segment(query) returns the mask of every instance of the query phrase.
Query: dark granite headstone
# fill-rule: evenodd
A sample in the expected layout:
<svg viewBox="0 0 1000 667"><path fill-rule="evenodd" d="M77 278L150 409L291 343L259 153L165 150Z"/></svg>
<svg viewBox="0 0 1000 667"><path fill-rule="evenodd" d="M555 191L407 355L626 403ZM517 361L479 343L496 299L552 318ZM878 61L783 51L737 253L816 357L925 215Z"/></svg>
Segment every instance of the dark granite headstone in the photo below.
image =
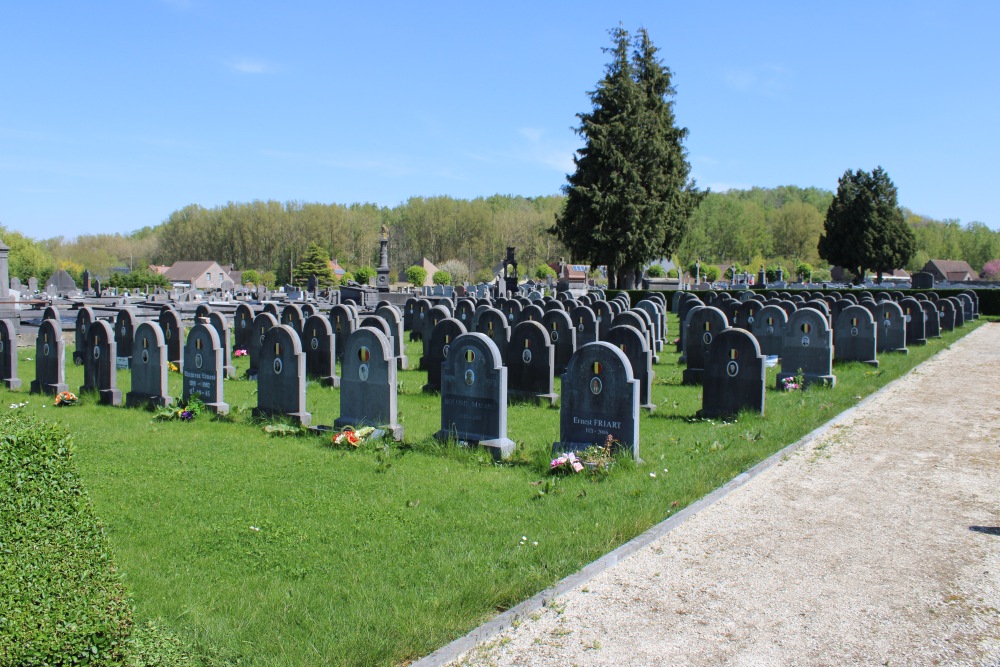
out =
<svg viewBox="0 0 1000 667"><path fill-rule="evenodd" d="M644 337L633 327L626 325L615 325L609 332L607 342L621 350L629 360L634 378L639 383L639 397L640 407L652 412L656 407L651 398L651 383L655 376L652 366L652 354Z"/></svg>
<svg viewBox="0 0 1000 667"><path fill-rule="evenodd" d="M676 347L676 351L683 353L686 331L685 333L687 317L690 310L696 307L704 307L705 304L700 301L697 296L689 293L685 293L680 302L678 313L678 320L679 324L678 331L678 338Z"/></svg>
<svg viewBox="0 0 1000 667"><path fill-rule="evenodd" d="M569 359L576 350L576 332L568 313L563 310L550 310L543 315L542 323L548 333L551 342L555 351L555 359L554 374L559 375L566 370Z"/></svg>
<svg viewBox="0 0 1000 667"><path fill-rule="evenodd" d="M961 294L968 296L972 301L973 306L972 319L979 319L980 315L979 302L979 297L976 291L971 289L962 290Z"/></svg>
<svg viewBox="0 0 1000 667"><path fill-rule="evenodd" d="M15 324L12 320L2 319L0 323L0 382L9 390L19 390L22 384L18 376L18 368L17 337Z"/></svg>
<svg viewBox="0 0 1000 667"><path fill-rule="evenodd" d="M398 308L391 304L383 304L376 308L375 315L381 318L387 323L391 336L394 354L396 355L398 369L405 370L409 368L408 358L406 354L403 324L402 323L402 315Z"/></svg>
<svg viewBox="0 0 1000 667"><path fill-rule="evenodd" d="M554 350L547 332L541 322L525 321L518 324L513 328L507 351L506 363L508 370L508 393L511 398L522 400L545 401L554 406L559 397L554 391Z"/></svg>
<svg viewBox="0 0 1000 667"><path fill-rule="evenodd" d="M805 386L818 383L835 387L836 379L832 372L833 356L833 333L824 314L811 308L802 308L793 313L786 324L781 355L781 371L777 376L777 389L783 389L785 379L789 377L797 377L801 372Z"/></svg>
<svg viewBox="0 0 1000 667"><path fill-rule="evenodd" d="M513 299L507 299L499 309L504 313L508 320L508 322L512 327L520 322L520 315L523 308L520 302Z"/></svg>
<svg viewBox="0 0 1000 667"><path fill-rule="evenodd" d="M356 310L349 304L338 304L333 306L329 312L329 317L335 339L335 348L338 361L342 360L343 355L346 348L346 341L358 326L358 319Z"/></svg>
<svg viewBox="0 0 1000 667"><path fill-rule="evenodd" d="M460 320L467 329L471 329L473 325L473 319L475 311L475 300L465 298L458 300L454 313L454 318Z"/></svg>
<svg viewBox="0 0 1000 667"><path fill-rule="evenodd" d="M89 307L84 306L79 309L76 320L74 337L75 347L73 354L73 360L75 365L80 365L84 363L84 356L85 354L87 330L95 318L93 310Z"/></svg>
<svg viewBox="0 0 1000 667"><path fill-rule="evenodd" d="M957 328L963 327L966 321L964 305L961 300L956 297L947 297L947 299L951 301L954 307L954 326Z"/></svg>
<svg viewBox="0 0 1000 667"><path fill-rule="evenodd" d="M80 389L80 393L91 391L98 392L100 404L117 406L122 404L121 392L117 387L117 336L112 324L103 320L94 320L88 328L86 353L83 365L84 375L84 382Z"/></svg>
<svg viewBox="0 0 1000 667"><path fill-rule="evenodd" d="M876 323L870 311L861 306L852 304L841 311L834 323L834 361L839 362L859 361L874 366L878 366L876 347Z"/></svg>
<svg viewBox="0 0 1000 667"><path fill-rule="evenodd" d="M279 323L285 325L291 326L297 333L301 334L303 321L305 317L300 306L294 303L288 304L282 309Z"/></svg>
<svg viewBox="0 0 1000 667"><path fill-rule="evenodd" d="M36 377L30 384L30 393L57 394L68 389L65 380L64 347L59 324L52 320L43 320L39 327L36 339L35 363Z"/></svg>
<svg viewBox="0 0 1000 667"><path fill-rule="evenodd" d="M501 360L505 364L507 348L509 343L511 331L506 316L499 310L487 307L480 312L475 323L475 331L483 334L492 340L501 354Z"/></svg>
<svg viewBox="0 0 1000 667"><path fill-rule="evenodd" d="M513 326L522 321L531 321L542 322L546 311L538 305L532 304L522 308L518 321L510 325Z"/></svg>
<svg viewBox="0 0 1000 667"><path fill-rule="evenodd" d="M278 320L271 312L261 312L255 318L251 327L251 333L247 340L249 365L246 375L250 379L256 379L259 367L260 354L267 330L278 325Z"/></svg>
<svg viewBox="0 0 1000 667"><path fill-rule="evenodd" d="M928 272L921 271L911 275L911 284L914 289L933 289L935 285L934 275Z"/></svg>
<svg viewBox="0 0 1000 667"><path fill-rule="evenodd" d="M50 305L44 309L43 314L43 319L51 319L56 321L61 328L61 318L59 310L56 306Z"/></svg>
<svg viewBox="0 0 1000 667"><path fill-rule="evenodd" d="M744 410L764 414L764 404L766 367L757 342L751 334L740 328L728 328L717 335L706 353L705 366L702 382L703 388L702 409L697 413L700 418L726 418L734 416Z"/></svg>
<svg viewBox="0 0 1000 667"><path fill-rule="evenodd" d="M969 294L963 292L954 297L962 304L963 316L963 324L975 320L975 307L973 299Z"/></svg>
<svg viewBox="0 0 1000 667"><path fill-rule="evenodd" d="M919 301L911 297L907 297L900 300L898 304L902 311L905 324L905 336L907 345L924 345L927 343L926 332L926 322L923 311Z"/></svg>
<svg viewBox="0 0 1000 667"><path fill-rule="evenodd" d="M232 364L232 349L230 343L230 332L227 318L223 313L216 311L211 311L208 316L208 322L217 332L222 348L224 377L232 379L236 377L236 373L235 368Z"/></svg>
<svg viewBox="0 0 1000 667"><path fill-rule="evenodd" d="M686 342L684 355L684 359L687 366L682 374L682 384L701 384L707 358L707 351L713 343L716 336L728 327L728 322L724 313L719 309L712 306L701 306L689 311L685 326L686 331L685 338Z"/></svg>
<svg viewBox="0 0 1000 667"><path fill-rule="evenodd" d="M741 301L737 314L737 319L735 323L731 323L731 325L752 332L754 323L759 312L764 306L763 302L753 299L749 299L745 301Z"/></svg>
<svg viewBox="0 0 1000 667"><path fill-rule="evenodd" d="M314 314L306 319L303 326L302 338L305 357L306 373L307 377L316 380L323 386L340 387L340 378L336 375L335 358L335 340L329 320L322 315Z"/></svg>
<svg viewBox="0 0 1000 667"><path fill-rule="evenodd" d="M311 421L311 415L306 409L306 379L305 356L301 348L300 332L290 325L280 324L267 330L263 341L257 378L257 406L251 413L256 417L270 417L283 415L306 427Z"/></svg>
<svg viewBox="0 0 1000 667"><path fill-rule="evenodd" d="M497 460L509 458L514 448L514 442L507 438L507 370L503 365L500 353L493 341L479 333L466 333L455 338L441 372L441 430L434 436L440 440L453 440L478 444L489 449Z"/></svg>
<svg viewBox="0 0 1000 667"><path fill-rule="evenodd" d="M595 314L597 322L598 336L598 340L606 340L608 332L613 325L613 321L616 313L612 307L606 301L600 300L594 302L591 307Z"/></svg>
<svg viewBox="0 0 1000 667"><path fill-rule="evenodd" d="M430 310L433 306L429 300L421 298L416 302L411 324L410 341L422 340L425 325L425 321Z"/></svg>
<svg viewBox="0 0 1000 667"><path fill-rule="evenodd" d="M255 315L253 309L248 305L244 303L237 304L234 316L233 339L233 349L247 351L249 338L251 333L252 326Z"/></svg>
<svg viewBox="0 0 1000 667"><path fill-rule="evenodd" d="M642 311L648 314L653 325L653 340L655 347L651 349L651 353L655 354L662 350L666 337L666 326L665 313L661 304L657 301L648 298L642 300L637 303L634 309Z"/></svg>
<svg viewBox="0 0 1000 667"><path fill-rule="evenodd" d="M421 338L422 346L422 354L419 364L419 370L429 370L428 366L430 350L430 339L434 330L441 321L451 318L448 309L440 305L435 305L427 312L423 321L424 325L424 330Z"/></svg>
<svg viewBox="0 0 1000 667"><path fill-rule="evenodd" d="M137 326L133 340L133 357L131 367L131 390L125 395L125 404L129 407L148 405L163 407L170 405L174 399L168 395L168 369L167 348L162 330L158 324L143 322Z"/></svg>
<svg viewBox="0 0 1000 667"><path fill-rule="evenodd" d="M599 341L599 331L597 317L593 310L588 305L582 305L573 309L570 313L571 322L576 332L576 347L582 347L582 345Z"/></svg>
<svg viewBox="0 0 1000 667"><path fill-rule="evenodd" d="M340 400L340 416L335 422L336 428L369 426L388 428L395 440L403 440L403 427L397 423L397 366L390 342L382 333L374 329L361 327L347 339L342 370Z"/></svg>
<svg viewBox="0 0 1000 667"><path fill-rule="evenodd" d="M560 441L553 444L553 453L559 453L583 450L593 445L604 446L609 435L617 442L617 450L627 452L635 459L639 460L639 384L632 375L632 368L626 355L614 345L602 341L583 346L574 354L562 379L564 394L560 410Z"/></svg>
<svg viewBox="0 0 1000 667"><path fill-rule="evenodd" d="M935 303L928 300L919 301L924 314L925 332L926 338L941 338L940 316Z"/></svg>
<svg viewBox="0 0 1000 667"><path fill-rule="evenodd" d="M159 311L158 322L164 338L167 352L167 361L176 365L181 369L183 362L183 349L185 330L180 314L169 306L165 306Z"/></svg>
<svg viewBox="0 0 1000 667"><path fill-rule="evenodd" d="M134 312L128 308L124 308L119 310L115 320L114 329L118 357L117 361L118 367L125 368L130 367L132 354L132 343L137 322Z"/></svg>
<svg viewBox="0 0 1000 667"><path fill-rule="evenodd" d="M938 310L939 316L940 329L944 331L954 331L955 327L955 305L950 299L939 299L933 303Z"/></svg>
<svg viewBox="0 0 1000 667"><path fill-rule="evenodd" d="M262 312L267 312L274 316L276 321L277 321L280 316L277 306L274 302L267 302L262 305Z"/></svg>
<svg viewBox="0 0 1000 667"><path fill-rule="evenodd" d="M872 314L877 326L877 338L876 345L877 352L897 352L908 353L906 346L906 325L902 308L895 301L883 301L878 303Z"/></svg>
<svg viewBox="0 0 1000 667"><path fill-rule="evenodd" d="M751 332L757 340L762 353L766 356L781 356L782 348L788 316L785 310L775 305L766 305L758 310L751 326Z"/></svg>
<svg viewBox="0 0 1000 667"><path fill-rule="evenodd" d="M223 379L223 352L217 331L213 326L200 323L196 323L189 332L184 350L183 377L183 393L182 397L185 402L189 401L192 395L197 393L207 409L218 414L228 414L229 406L224 402Z"/></svg>
<svg viewBox="0 0 1000 667"><path fill-rule="evenodd" d="M413 331L413 320L416 312L418 300L414 297L410 297L406 301L403 308L403 323L404 331L411 332Z"/></svg>
<svg viewBox="0 0 1000 667"><path fill-rule="evenodd" d="M201 303L196 307L194 317L195 323L200 318L205 318L207 319L209 315L213 310L209 304Z"/></svg>
<svg viewBox="0 0 1000 667"><path fill-rule="evenodd" d="M465 326L455 318L444 318L438 322L428 339L427 356L424 361L428 374L428 380L422 389L426 392L437 392L441 390L441 377L443 363L449 358L453 342L461 335L467 333Z"/></svg>

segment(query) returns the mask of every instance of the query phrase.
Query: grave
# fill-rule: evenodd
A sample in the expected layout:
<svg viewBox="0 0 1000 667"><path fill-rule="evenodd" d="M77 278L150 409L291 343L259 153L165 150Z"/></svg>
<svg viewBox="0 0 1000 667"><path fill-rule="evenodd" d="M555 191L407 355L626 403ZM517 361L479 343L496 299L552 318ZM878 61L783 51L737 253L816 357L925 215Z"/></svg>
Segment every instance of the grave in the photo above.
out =
<svg viewBox="0 0 1000 667"><path fill-rule="evenodd" d="M209 313L208 322L217 332L222 350L224 377L232 379L236 377L236 373L235 368L232 364L232 349L230 345L230 334L227 317L222 313L217 311L213 311Z"/></svg>
<svg viewBox="0 0 1000 667"><path fill-rule="evenodd" d="M726 316L721 310L712 306L703 306L691 310L685 323L686 337L684 360L687 366L682 374L682 385L701 384L707 358L707 351L713 343L715 337L728 327L728 322Z"/></svg>
<svg viewBox="0 0 1000 667"><path fill-rule="evenodd" d="M785 310L775 305L765 305L756 314L750 331L757 340L762 354L766 356L781 356L782 348L788 316Z"/></svg>
<svg viewBox="0 0 1000 667"><path fill-rule="evenodd" d="M80 365L84 363L84 358L86 343L87 330L95 318L93 309L84 305L79 310L77 314L74 332L74 344L73 360L75 365Z"/></svg>
<svg viewBox="0 0 1000 667"><path fill-rule="evenodd" d="M786 378L796 378L801 372L804 388L816 383L835 387L836 379L832 372L833 356L833 333L824 314L811 308L802 308L793 313L787 323L781 349L781 372L777 374L776 388L782 390Z"/></svg>
<svg viewBox="0 0 1000 667"><path fill-rule="evenodd" d="M43 320L39 327L36 339L35 362L36 379L30 383L30 394L57 394L68 389L65 382L64 345L59 324L52 320Z"/></svg>
<svg viewBox="0 0 1000 667"><path fill-rule="evenodd" d="M329 312L329 317L332 329L335 339L335 344L334 348L336 352L338 361L342 360L343 351L346 347L346 342L357 327L357 311L349 304L338 304L333 306Z"/></svg>
<svg viewBox="0 0 1000 667"><path fill-rule="evenodd" d="M216 329L212 326L198 322L189 332L184 350L183 374L183 391L182 398L185 403L195 394L199 395L206 408L217 414L228 414L229 406L224 402L223 381L223 357L221 345Z"/></svg>
<svg viewBox="0 0 1000 667"><path fill-rule="evenodd" d="M194 317L195 322L197 322L199 318L205 318L207 319L210 313L213 312L212 308L208 304L202 303L197 306L195 310Z"/></svg>
<svg viewBox="0 0 1000 667"><path fill-rule="evenodd" d="M905 324L905 337L907 345L925 345L927 342L926 331L926 322L923 309L919 301L911 297L907 297L900 300L898 304L902 311Z"/></svg>
<svg viewBox="0 0 1000 667"><path fill-rule="evenodd" d="M397 423L397 366L390 342L382 333L377 330L361 327L347 340L343 358L340 398L340 416L335 421L335 428L372 426L386 428L395 440L402 441L404 428Z"/></svg>
<svg viewBox="0 0 1000 667"><path fill-rule="evenodd" d="M593 303L591 307L595 315L597 323L597 332L598 340L606 340L608 332L613 325L613 321L616 313L612 307L606 301L600 300Z"/></svg>
<svg viewBox="0 0 1000 667"><path fill-rule="evenodd" d="M122 404L121 392L117 387L117 374L118 358L116 334L112 324L103 320L94 320L88 328L86 350L83 366L84 374L84 382L80 389L81 394L88 391L97 391L99 398L99 404L117 406Z"/></svg>
<svg viewBox="0 0 1000 667"><path fill-rule="evenodd" d="M500 352L502 362L505 364L508 345L510 340L511 329L506 318L502 312L496 309L487 307L479 313L475 323L475 331L483 334L492 340Z"/></svg>
<svg viewBox="0 0 1000 667"><path fill-rule="evenodd" d="M301 426L308 426L311 421L311 415L306 409L306 380L305 357L302 351L300 333L292 325L280 324L267 330L263 341L257 378L257 407L252 410L252 416L268 418L276 416L285 416Z"/></svg>
<svg viewBox="0 0 1000 667"><path fill-rule="evenodd" d="M163 331L158 324L143 322L137 326L133 340L133 355L131 367L131 390L125 395L125 403L127 407L150 405L157 407L166 407L174 401L168 394L168 368L167 349Z"/></svg>
<svg viewBox="0 0 1000 667"><path fill-rule="evenodd" d="M261 351L267 330L278 325L278 320L272 313L264 311L256 316L251 327L251 335L247 338L249 366L245 376L249 379L255 380L257 376Z"/></svg>
<svg viewBox="0 0 1000 667"><path fill-rule="evenodd" d="M948 299L938 299L934 304L939 314L939 319L940 329L944 331L954 331L955 327L955 306L953 302Z"/></svg>
<svg viewBox="0 0 1000 667"><path fill-rule="evenodd" d="M652 354L644 337L633 327L626 325L617 325L610 329L607 342L621 350L629 360L634 378L639 384L639 407L652 413L656 406L651 400L651 383L655 376L652 366Z"/></svg>
<svg viewBox="0 0 1000 667"><path fill-rule="evenodd" d="M477 444L490 450L495 460L508 459L516 446L507 436L507 370L503 365L500 352L492 340L479 333L465 333L454 339L450 352L443 364L441 376L441 430L434 436L440 440L453 440Z"/></svg>
<svg viewBox="0 0 1000 667"><path fill-rule="evenodd" d="M375 315L381 318L387 323L391 336L394 354L396 355L398 369L405 370L409 368L408 358L405 352L404 332L401 312L393 305L387 303L376 308Z"/></svg>
<svg viewBox="0 0 1000 667"><path fill-rule="evenodd" d="M965 326L965 320L966 322L964 305L961 300L956 297L946 297L953 304L954 310L954 326L957 328Z"/></svg>
<svg viewBox="0 0 1000 667"><path fill-rule="evenodd" d="M555 351L554 364L554 374L561 375L566 369L569 359L576 350L576 331L567 312L563 310L552 310L546 312L542 320L542 324L545 328Z"/></svg>
<svg viewBox="0 0 1000 667"><path fill-rule="evenodd" d="M428 339L427 356L422 360L422 364L427 368L428 376L427 383L421 388L425 392L433 393L441 391L441 380L442 366L449 357L452 343L461 335L467 333L465 326L458 320L453 318L444 318L438 322Z"/></svg>
<svg viewBox="0 0 1000 667"><path fill-rule="evenodd" d="M542 322L546 311L539 306L533 304L523 308L520 314L518 321L513 324L516 324L522 321L531 321Z"/></svg>
<svg viewBox="0 0 1000 667"><path fill-rule="evenodd" d="M180 370L183 362L183 345L185 329L180 316L174 309L165 305L159 312L158 321L166 346L167 362L176 364Z"/></svg>
<svg viewBox="0 0 1000 667"><path fill-rule="evenodd" d="M473 319L476 307L474 301L470 299L460 299L454 311L454 317L463 323L466 327L466 328L471 330L473 326Z"/></svg>
<svg viewBox="0 0 1000 667"><path fill-rule="evenodd" d="M12 320L2 319L0 323L0 382L9 390L19 390L22 384L18 376L18 360L16 328Z"/></svg>
<svg viewBox="0 0 1000 667"><path fill-rule="evenodd" d="M435 328L442 320L450 318L449 312L444 306L436 305L431 308L427 313L423 321L424 325L424 330L421 337L422 347L422 354L418 366L419 370L428 370L428 358L430 347L430 338Z"/></svg>
<svg viewBox="0 0 1000 667"><path fill-rule="evenodd" d="M634 379L630 362L622 351L609 343L600 341L583 346L574 354L562 379L564 395L560 409L560 441L553 444L553 454L584 450L592 446L604 446L610 435L616 451L626 452L639 461L639 383Z"/></svg>
<svg viewBox="0 0 1000 667"><path fill-rule="evenodd" d="M132 354L132 343L137 322L133 311L126 308L119 310L115 320L114 328L115 340L117 347L117 358L116 362L118 368L126 369L130 367Z"/></svg>
<svg viewBox="0 0 1000 667"><path fill-rule="evenodd" d="M740 328L728 328L718 334L706 354L705 367L702 381L703 389L702 409L697 413L698 417L711 419L732 417L744 410L764 414L766 366L757 342L751 334Z"/></svg>
<svg viewBox="0 0 1000 667"><path fill-rule="evenodd" d="M282 310L279 323L283 325L287 325L300 334L302 330L302 326L305 316L299 304L287 304Z"/></svg>
<svg viewBox="0 0 1000 667"><path fill-rule="evenodd" d="M506 365L508 369L508 394L512 399L546 402L554 406L559 396L554 391L554 358L555 352L547 332L541 322L525 321L518 324L513 328L507 350Z"/></svg>
<svg viewBox="0 0 1000 667"><path fill-rule="evenodd" d="M306 374L308 378L316 380L323 386L336 388L340 386L340 379L336 374L335 357L335 340L329 320L322 315L313 314L304 321L302 339L305 357Z"/></svg>
<svg viewBox="0 0 1000 667"><path fill-rule="evenodd" d="M589 343L599 341L599 327L597 317L593 310L588 306L582 305L573 309L570 313L571 322L575 330L576 346L578 348Z"/></svg>
<svg viewBox="0 0 1000 667"><path fill-rule="evenodd" d="M877 352L895 352L908 353L906 346L906 325L902 308L895 301L883 301L878 303L872 314L877 326L877 334L876 346Z"/></svg>
<svg viewBox="0 0 1000 667"><path fill-rule="evenodd" d="M925 327L925 334L926 338L941 338L940 316L935 303L928 300L922 300L919 302L924 313Z"/></svg>
<svg viewBox="0 0 1000 667"><path fill-rule="evenodd" d="M871 313L862 306L852 304L841 311L834 323L834 361L839 362L859 361L877 367L878 365L876 349L876 323Z"/></svg>

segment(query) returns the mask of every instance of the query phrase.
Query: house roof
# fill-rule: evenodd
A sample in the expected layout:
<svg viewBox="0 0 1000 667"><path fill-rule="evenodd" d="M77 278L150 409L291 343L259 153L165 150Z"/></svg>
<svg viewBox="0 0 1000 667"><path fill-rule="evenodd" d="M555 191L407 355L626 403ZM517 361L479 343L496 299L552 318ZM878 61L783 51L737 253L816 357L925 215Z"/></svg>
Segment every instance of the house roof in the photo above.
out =
<svg viewBox="0 0 1000 667"><path fill-rule="evenodd" d="M188 282L196 280L218 264L213 261L177 261L162 274L170 281L184 281Z"/></svg>
<svg viewBox="0 0 1000 667"><path fill-rule="evenodd" d="M938 279L946 280L954 282L959 282L971 280L977 275L973 268L965 260L942 260L932 259L923 267L922 271L932 273Z"/></svg>

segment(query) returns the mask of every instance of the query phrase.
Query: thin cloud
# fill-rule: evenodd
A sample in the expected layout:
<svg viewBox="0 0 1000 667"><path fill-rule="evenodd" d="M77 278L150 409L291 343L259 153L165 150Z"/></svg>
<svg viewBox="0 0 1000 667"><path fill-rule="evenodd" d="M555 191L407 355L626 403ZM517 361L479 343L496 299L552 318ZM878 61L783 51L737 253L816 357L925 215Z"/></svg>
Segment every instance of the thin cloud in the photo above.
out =
<svg viewBox="0 0 1000 667"><path fill-rule="evenodd" d="M557 142L548 141L545 136L546 130L538 128L525 127L519 129L518 133L527 141L527 145L520 147L518 157L523 160L539 164L564 174L573 172L575 168L573 159L579 144L575 140L571 145L569 141L561 145Z"/></svg>
<svg viewBox="0 0 1000 667"><path fill-rule="evenodd" d="M791 72L783 66L771 65L765 65L748 68L733 68L726 71L723 76L724 81L728 87L736 91L773 97L782 95L786 91Z"/></svg>
<svg viewBox="0 0 1000 667"><path fill-rule="evenodd" d="M231 61L228 66L235 71L246 74L265 74L277 71L276 67L270 63L259 59L244 58Z"/></svg>

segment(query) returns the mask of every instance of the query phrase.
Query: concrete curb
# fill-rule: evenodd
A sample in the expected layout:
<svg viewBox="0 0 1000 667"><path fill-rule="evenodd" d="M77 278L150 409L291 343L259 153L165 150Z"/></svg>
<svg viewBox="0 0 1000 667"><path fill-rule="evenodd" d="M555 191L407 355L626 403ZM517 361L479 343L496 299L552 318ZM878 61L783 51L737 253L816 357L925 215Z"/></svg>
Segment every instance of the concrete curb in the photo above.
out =
<svg viewBox="0 0 1000 667"><path fill-rule="evenodd" d="M581 569L478 627L469 633L411 664L410 667L441 667L508 629L519 624L521 620L547 605L549 601L586 583L603 571L626 559L670 532L698 513L714 504L754 478L787 458L791 454L822 436L833 428L850 419L855 412L874 402L923 366L951 349L948 345L920 364L796 441L777 452L677 513L600 558L588 564ZM964 337L951 345L960 345Z"/></svg>

